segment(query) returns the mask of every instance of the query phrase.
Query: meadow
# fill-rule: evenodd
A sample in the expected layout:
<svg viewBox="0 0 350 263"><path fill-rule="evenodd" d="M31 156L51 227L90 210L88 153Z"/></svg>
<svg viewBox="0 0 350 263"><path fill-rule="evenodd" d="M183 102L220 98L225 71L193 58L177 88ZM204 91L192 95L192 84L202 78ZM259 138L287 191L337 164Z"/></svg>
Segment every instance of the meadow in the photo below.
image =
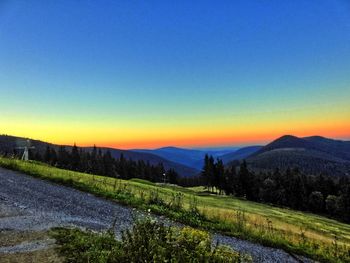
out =
<svg viewBox="0 0 350 263"><path fill-rule="evenodd" d="M73 187L128 205L146 210L150 209L153 213L165 215L173 219L193 227L220 232L227 235L242 238L268 246L281 248L288 252L303 255L324 262L350 262L350 225L317 215L248 201L230 196L222 196L207 192L203 187L186 188L167 184L158 184L138 179L125 180L82 173L60 169L36 162L24 162L16 159L0 158L0 166L6 168L19 171L37 177Z"/></svg>

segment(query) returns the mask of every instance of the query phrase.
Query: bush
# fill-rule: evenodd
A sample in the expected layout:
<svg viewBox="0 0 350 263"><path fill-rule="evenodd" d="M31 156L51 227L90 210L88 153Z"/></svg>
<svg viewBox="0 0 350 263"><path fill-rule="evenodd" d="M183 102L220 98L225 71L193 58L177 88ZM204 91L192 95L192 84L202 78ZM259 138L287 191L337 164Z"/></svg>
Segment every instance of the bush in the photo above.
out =
<svg viewBox="0 0 350 263"><path fill-rule="evenodd" d="M216 245L212 248L212 240L210 236L207 232L186 227L181 230L165 226L161 224L148 220L135 223L132 229L123 233L121 241L116 241L113 236L112 232L100 234L71 229L55 229L53 235L56 239L59 246L58 250L64 257L66 262L97 262L101 263L132 262L250 262L251 258L239 254L228 247Z"/></svg>
<svg viewBox="0 0 350 263"><path fill-rule="evenodd" d="M99 263L106 262L110 262L111 255L116 255L120 250L120 243L115 240L113 234L109 233L99 234L91 232L84 232L77 229L63 229L55 229L52 231L52 235L56 240L56 242L59 246L58 251L64 258L66 263L77 263L94 262Z"/></svg>
<svg viewBox="0 0 350 263"><path fill-rule="evenodd" d="M154 190L156 191L151 191L149 196L148 203L149 204L151 205L166 206L166 205L165 201L161 198L158 190Z"/></svg>
<svg viewBox="0 0 350 263"><path fill-rule="evenodd" d="M314 191L310 194L309 199L309 205L312 211L314 211L319 212L323 210L324 204L324 198L321 192L315 191Z"/></svg>
<svg viewBox="0 0 350 263"><path fill-rule="evenodd" d="M337 196L333 195L328 195L325 202L326 204L326 209L328 213L333 214L337 214L339 209L338 205L339 201L339 198Z"/></svg>
<svg viewBox="0 0 350 263"><path fill-rule="evenodd" d="M171 200L169 204L168 205L169 208L174 210L178 210L183 209L184 200L184 195L182 193L178 192L174 193L172 193L171 198Z"/></svg>

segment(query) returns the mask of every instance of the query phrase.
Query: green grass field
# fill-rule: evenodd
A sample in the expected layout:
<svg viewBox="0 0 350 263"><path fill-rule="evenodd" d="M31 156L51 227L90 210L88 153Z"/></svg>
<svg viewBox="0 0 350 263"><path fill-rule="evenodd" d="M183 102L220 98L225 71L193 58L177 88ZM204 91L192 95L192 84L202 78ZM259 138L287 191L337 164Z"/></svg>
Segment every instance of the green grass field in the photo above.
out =
<svg viewBox="0 0 350 263"><path fill-rule="evenodd" d="M126 180L117 179L81 173L60 169L37 163L20 161L12 159L0 158L0 166L22 172L45 179L75 187L110 199L114 199L122 203L143 209L150 209L155 213L166 215L174 219L193 226L221 232L228 235L235 236L270 246L282 248L291 253L301 254L325 262L350 262L350 225L310 213L306 213L243 200L228 196L220 196L205 192L202 187L186 188L170 185L156 184L138 179Z"/></svg>

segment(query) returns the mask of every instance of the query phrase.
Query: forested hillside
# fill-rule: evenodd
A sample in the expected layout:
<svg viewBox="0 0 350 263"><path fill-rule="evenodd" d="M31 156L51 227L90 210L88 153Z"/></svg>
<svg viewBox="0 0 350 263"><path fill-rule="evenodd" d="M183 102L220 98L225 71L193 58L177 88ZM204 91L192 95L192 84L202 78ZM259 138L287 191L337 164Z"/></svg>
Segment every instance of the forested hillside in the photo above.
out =
<svg viewBox="0 0 350 263"><path fill-rule="evenodd" d="M196 169L177 163L170 161L153 154L149 153L134 152L134 151L116 149L112 148L98 147L102 155L109 152L111 156L115 159L123 158L129 161L131 160L136 163L140 161L153 166L163 165L165 170L173 170L181 176L185 177L198 175L200 171ZM39 160L43 158L47 151L48 146L52 151L53 159L52 163L58 155L60 150L64 149L68 152L72 152L72 146L60 145L53 144L37 140L30 139L29 144L35 148L31 150L31 155L33 159ZM23 153L23 149L17 149L17 147L22 147L28 144L27 138L18 137L5 135L0 135L0 154L7 155L7 156L14 155L19 156ZM79 147L79 152L85 155L91 155L94 147Z"/></svg>
<svg viewBox="0 0 350 263"><path fill-rule="evenodd" d="M350 176L350 142L346 141L334 140L316 136L303 138L299 138L294 136L287 135L279 138L268 144L246 158L249 167L256 172L272 171L278 169L285 172L289 168L296 168L306 174L316 175L321 173L326 175L335 176Z"/></svg>
<svg viewBox="0 0 350 263"><path fill-rule="evenodd" d="M297 169L287 168L284 172L277 169L272 172L255 172L249 168L246 161L233 163L229 168L225 168L221 160L215 161L213 157L206 156L205 160L205 164L202 175L203 182L209 190L218 189L220 193L246 198L248 200L267 203L271 203L276 205L289 207L298 210L311 211L315 213L324 214L340 219L346 222L350 222L350 177L337 177L318 174L311 175L304 173Z"/></svg>

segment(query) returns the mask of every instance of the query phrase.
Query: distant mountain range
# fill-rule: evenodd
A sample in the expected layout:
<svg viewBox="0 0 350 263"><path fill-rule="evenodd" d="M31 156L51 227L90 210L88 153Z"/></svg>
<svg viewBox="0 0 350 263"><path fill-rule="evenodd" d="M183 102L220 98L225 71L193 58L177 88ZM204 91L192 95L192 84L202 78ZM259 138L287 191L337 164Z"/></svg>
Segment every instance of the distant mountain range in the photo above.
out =
<svg viewBox="0 0 350 263"><path fill-rule="evenodd" d="M255 153L260 150L263 146L248 146L237 150L237 151L230 153L225 154L219 157L223 162L225 164L227 164L232 161L237 160L241 160L245 159Z"/></svg>
<svg viewBox="0 0 350 263"><path fill-rule="evenodd" d="M131 150L136 152L149 153L154 154L174 162L178 163L200 170L202 169L204 162L204 158L206 154L211 155L215 158L221 158L223 155L237 151L239 149L238 147L216 148L212 149L208 148L198 149L189 149L173 147L165 147L151 150L147 149L137 149Z"/></svg>
<svg viewBox="0 0 350 263"><path fill-rule="evenodd" d="M309 174L317 174L321 173L338 176L350 176L350 141L335 140L317 136L301 138L289 135L281 137L261 148L251 155L246 158L247 162L251 168L258 170L271 170L277 168L284 170L287 168L297 168L303 172Z"/></svg>
<svg viewBox="0 0 350 263"><path fill-rule="evenodd" d="M101 148L103 151L110 150L113 157L119 158L122 153L126 159L141 160L154 164L162 163L166 169L173 169L178 172L181 176L193 176L199 174L203 166L203 162L205 154L211 155L215 158L223 160L224 164L228 166L234 161L246 160L250 168L259 171L270 171L278 168L282 170L289 168L296 168L308 174L317 174L321 173L338 176L350 176L350 141L335 140L318 136L300 138L290 135L285 135L264 146L250 146L239 148L232 147L216 149L188 149L173 147L166 147L152 150L146 149L123 150L111 148ZM13 152L14 148L18 146L22 146L26 144L26 138L15 137L13 136L0 135L0 152ZM36 140L31 140L31 144L40 152L45 151L47 145L56 149L60 146ZM90 151L93 147L83 147L84 150ZM66 146L68 150L72 146Z"/></svg>

